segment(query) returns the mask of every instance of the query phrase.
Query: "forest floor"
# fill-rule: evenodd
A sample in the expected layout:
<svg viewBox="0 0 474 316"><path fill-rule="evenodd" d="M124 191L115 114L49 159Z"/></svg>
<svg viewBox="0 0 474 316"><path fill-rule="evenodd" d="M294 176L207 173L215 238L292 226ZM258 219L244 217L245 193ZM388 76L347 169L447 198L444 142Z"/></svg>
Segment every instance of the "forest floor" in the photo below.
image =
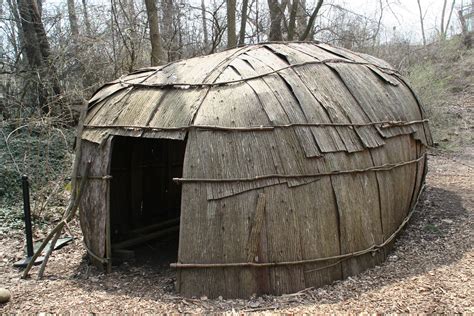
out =
<svg viewBox="0 0 474 316"><path fill-rule="evenodd" d="M414 312L439 313L474 312L474 253L473 249L474 181L471 151L458 154L432 153L429 157L430 172L427 177L427 185L414 214L407 227L400 236L386 262L361 274L318 289L307 289L294 294L234 300L198 298L192 299L180 297L174 290L174 272L168 269L123 264L108 275L99 272L87 264L78 224L74 223L71 229L76 238L73 243L54 253L49 263L44 280L36 280L37 267L33 269L33 278L25 280L20 279L20 271L12 267L13 262L23 258L23 236L20 230L1 235L2 247L0 251L0 286L11 290L12 298L9 303L0 306L0 313L21 312L35 313L42 312L68 313L163 312L187 312L191 313L218 312L309 312L313 313L334 312L358 312L397 313Z"/></svg>
<svg viewBox="0 0 474 316"><path fill-rule="evenodd" d="M234 299L183 298L174 291L175 273L164 265L158 268L147 265L123 264L114 268L111 274L103 274L88 264L80 230L77 220L71 223L69 233L75 237L72 243L53 253L43 280L36 280L37 266L32 271L32 278L26 280L20 279L21 271L11 265L24 257L23 231L18 227L5 229L5 222L0 215L0 286L8 289L12 295L11 301L0 306L0 314L17 312L26 313L52 312L57 313L166 313L174 312L189 313L226 312L341 313L369 312L374 313L455 313L459 312L474 313L474 152L473 138L474 114L474 95L471 72L466 74L466 64L472 64L474 53L455 70L452 64L444 63L450 74L459 74L452 80L462 80L463 92L454 89L442 98L450 104L443 104L432 122L432 129L436 129L435 138L438 144L429 154L429 171L426 181L426 189L422 194L412 218L395 242L393 249L384 263L359 275L316 289L307 289L294 294ZM35 230L35 239L43 239L48 230L48 226ZM443 73L436 68L433 75ZM424 74L423 79L432 84Z"/></svg>

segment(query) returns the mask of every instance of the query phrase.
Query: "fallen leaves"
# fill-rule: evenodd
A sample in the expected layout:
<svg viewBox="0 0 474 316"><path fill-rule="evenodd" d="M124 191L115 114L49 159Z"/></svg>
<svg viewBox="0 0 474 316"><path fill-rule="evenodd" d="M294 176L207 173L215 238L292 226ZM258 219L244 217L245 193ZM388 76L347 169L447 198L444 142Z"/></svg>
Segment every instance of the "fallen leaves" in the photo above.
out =
<svg viewBox="0 0 474 316"><path fill-rule="evenodd" d="M22 230L2 236L2 248L0 252L0 284L12 292L11 302L0 306L1 313L144 313L202 313L219 312L240 313L244 312L313 313L413 313L417 312L440 313L474 312L474 288L473 215L474 198L472 193L473 177L457 176L472 173L468 166L437 156L430 159L431 170L427 179L428 187L418 208L408 226L397 240L391 253L383 264L360 274L321 288L309 288L295 293L278 296L264 296L245 299L206 298L184 298L174 291L175 272L171 269L146 265L136 266L130 263L115 267L112 273L106 275L88 265L80 240L80 231L77 221L71 227L76 238L71 245L53 253L44 281L34 279L37 267L33 271L33 278L26 280L19 279L19 272L11 266L14 261L23 256Z"/></svg>

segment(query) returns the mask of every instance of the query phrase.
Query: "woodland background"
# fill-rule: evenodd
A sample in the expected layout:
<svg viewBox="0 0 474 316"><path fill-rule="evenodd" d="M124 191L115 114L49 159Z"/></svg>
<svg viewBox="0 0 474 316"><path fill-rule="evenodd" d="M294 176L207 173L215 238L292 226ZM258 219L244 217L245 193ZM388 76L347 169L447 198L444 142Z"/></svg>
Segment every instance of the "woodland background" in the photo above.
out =
<svg viewBox="0 0 474 316"><path fill-rule="evenodd" d="M417 0L419 37L415 40L407 34L388 29L381 22L385 14L396 16L402 0L378 0L375 7L362 14L355 12L333 0L94 0L0 0L0 219L5 223L0 229L22 227L21 208L16 207L20 197L20 174L27 174L31 178L33 197L33 215L38 223L47 222L60 215L67 196L71 162L73 158L74 127L77 122L79 108L102 84L138 68L162 64L185 58L209 54L238 46L269 41L295 40L306 41L318 40L380 57L388 61L412 82L425 104L438 146L450 151L463 146L467 139L459 136L460 130L468 128L459 123L460 115L452 105L452 100L461 94L471 93L473 56L471 47L474 22L474 0ZM428 14L436 14L436 27L428 29L424 26ZM442 11L434 13L426 10L433 1L442 2Z"/></svg>

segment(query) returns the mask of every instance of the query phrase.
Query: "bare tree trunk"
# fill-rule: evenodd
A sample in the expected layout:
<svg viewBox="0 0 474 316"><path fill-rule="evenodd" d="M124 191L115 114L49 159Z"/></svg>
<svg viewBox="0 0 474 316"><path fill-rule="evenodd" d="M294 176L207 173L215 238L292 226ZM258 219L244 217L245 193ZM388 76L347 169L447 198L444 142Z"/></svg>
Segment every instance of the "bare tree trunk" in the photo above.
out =
<svg viewBox="0 0 474 316"><path fill-rule="evenodd" d="M202 20L203 29L204 43L205 47L207 48L209 43L208 34L207 24L206 17L206 10L205 1L203 0L201 0L201 4Z"/></svg>
<svg viewBox="0 0 474 316"><path fill-rule="evenodd" d="M34 26L40 49L42 55L44 60L47 61L50 56L50 47L49 43L44 26L42 22L40 12L37 6L37 2L33 0L30 0L30 12L31 20Z"/></svg>
<svg viewBox="0 0 474 316"><path fill-rule="evenodd" d="M41 76L37 82L38 100L38 104L44 114L49 112L48 100L49 94L48 89L45 85L46 82L53 91L54 95L59 95L61 92L54 65L49 63L50 53L50 48L45 29L44 28L36 0L18 0L19 16L21 20L22 31L24 38L25 50L30 67L37 72Z"/></svg>
<svg viewBox="0 0 474 316"><path fill-rule="evenodd" d="M298 38L302 35L307 27L307 23L308 23L307 19L306 6L306 1L304 0L296 0L294 1L298 1L299 4L297 10L297 19L296 17L297 22L296 33L298 34Z"/></svg>
<svg viewBox="0 0 474 316"><path fill-rule="evenodd" d="M47 66L46 73L48 83L53 91L54 96L60 95L61 93L59 82L57 76L57 72L55 66L50 62L50 58L51 52L50 46L44 26L41 18L41 14L36 1L30 0L30 4L31 8L30 12L32 21L33 22L40 49L44 64Z"/></svg>
<svg viewBox="0 0 474 316"><path fill-rule="evenodd" d="M177 59L177 47L176 43L178 32L181 30L173 28L173 23L175 16L173 0L162 0L163 19L162 20L162 41L164 49L163 49L166 53L168 63Z"/></svg>
<svg viewBox="0 0 474 316"><path fill-rule="evenodd" d="M176 17L177 21L176 26L178 37L178 41L176 47L175 55L175 59L178 60L182 58L183 54L183 34L182 30L187 26L182 27L182 21L181 17L182 15L180 10L180 6L176 6Z"/></svg>
<svg viewBox="0 0 474 316"><path fill-rule="evenodd" d="M282 11L279 5L279 4L278 0L268 0L268 4L270 13L270 20L271 18L270 27L269 40L272 41L281 41L282 39L282 32L281 28L282 20Z"/></svg>
<svg viewBox="0 0 474 316"><path fill-rule="evenodd" d="M78 22L75 9L75 5L74 0L67 0L67 6L68 10L69 22L72 36L76 41L79 36L79 31Z"/></svg>
<svg viewBox="0 0 474 316"><path fill-rule="evenodd" d="M448 18L448 19L445 26L443 36L443 40L446 39L447 34L449 25L451 20L452 14L454 10L455 0L453 0L451 5L450 12Z"/></svg>
<svg viewBox="0 0 474 316"><path fill-rule="evenodd" d="M139 46L140 46L138 33L137 30L137 26L138 24L136 20L135 2L132 0L128 0L127 2L126 11L127 9L126 16L127 20L130 31L130 40L131 60L129 68L132 72L138 59L139 51Z"/></svg>
<svg viewBox="0 0 474 316"><path fill-rule="evenodd" d="M24 48L25 48L27 44L25 42L24 36L22 28L21 20L19 15L19 11L16 0L7 0L10 9L12 13L14 19L14 23L18 33L18 43L20 47L17 47L18 45L13 44L15 49L15 53L18 57L20 59L23 57L19 53L23 47ZM11 40L15 41L15 36L13 35ZM14 29L13 26L12 29Z"/></svg>
<svg viewBox="0 0 474 316"><path fill-rule="evenodd" d="M227 47L229 48L233 48L237 46L236 29L236 17L235 19L236 12L236 0L226 0L227 4Z"/></svg>
<svg viewBox="0 0 474 316"><path fill-rule="evenodd" d="M259 15L259 1L257 0L255 0L255 25L256 31L255 31L257 39L257 42L260 42L260 33L259 22L260 24Z"/></svg>
<svg viewBox="0 0 474 316"><path fill-rule="evenodd" d="M148 18L148 22L150 30L150 39L152 48L151 57L151 65L154 66L162 64L162 56L163 56L161 43L160 42L159 23L157 9L156 5L155 0L145 0L146 9Z"/></svg>
<svg viewBox="0 0 474 316"><path fill-rule="evenodd" d="M241 23L240 28L239 45L244 45L245 43L246 27L247 21L248 1L249 0L243 0L242 2Z"/></svg>
<svg viewBox="0 0 474 316"><path fill-rule="evenodd" d="M295 28L296 24L296 17L298 9L298 0L293 0L293 2L291 5L290 15L289 19L288 28L288 40L291 41L294 39Z"/></svg>
<svg viewBox="0 0 474 316"><path fill-rule="evenodd" d="M0 58L2 58L4 53L4 32L0 33ZM0 0L0 20L3 20L4 18L4 4L3 0ZM0 102L1 104L1 100Z"/></svg>
<svg viewBox="0 0 474 316"><path fill-rule="evenodd" d="M91 26L88 14L87 2L86 1L88 0L82 0L83 12L84 19L84 23L86 28L86 33L89 38L92 34Z"/></svg>
<svg viewBox="0 0 474 316"><path fill-rule="evenodd" d="M114 69L114 77L116 77L118 73L117 53L115 36L114 17L115 15L114 0L110 0L111 11L110 18L110 28L111 32L112 48L112 58Z"/></svg>
<svg viewBox="0 0 474 316"><path fill-rule="evenodd" d="M291 1L289 0L281 0L281 2L279 6L282 18L282 38L284 38L284 35L288 33L288 22L285 15L285 12L288 6L288 12L292 11L291 10L290 5L291 7Z"/></svg>
<svg viewBox="0 0 474 316"><path fill-rule="evenodd" d="M443 5L441 17L440 30L440 34L442 38L444 31L444 20L447 3L447 0L444 0Z"/></svg>
<svg viewBox="0 0 474 316"><path fill-rule="evenodd" d="M31 67L36 68L40 67L42 64L42 57L41 52L32 20L29 6L27 0L17 0L18 2L19 19L21 23L21 30L18 31L23 35L24 41L24 47L28 62Z"/></svg>
<svg viewBox="0 0 474 316"><path fill-rule="evenodd" d="M424 16L422 12L421 1L422 0L417 0L418 7L419 11L419 15L421 28L422 37L423 45L426 46L426 39L424 25Z"/></svg>
<svg viewBox="0 0 474 316"><path fill-rule="evenodd" d="M174 41L173 26L173 21L174 17L173 10L173 0L161 0L161 8L162 12L161 29L160 27L161 35L161 42L163 47L163 51L166 57L167 57L167 61L172 61L172 51L171 53L172 47L172 42Z"/></svg>
<svg viewBox="0 0 474 316"><path fill-rule="evenodd" d="M323 3L323 0L318 0L318 2L310 18L307 26L304 32L300 37L300 40L303 41L308 40L308 36L311 32L313 28L314 22L321 7Z"/></svg>

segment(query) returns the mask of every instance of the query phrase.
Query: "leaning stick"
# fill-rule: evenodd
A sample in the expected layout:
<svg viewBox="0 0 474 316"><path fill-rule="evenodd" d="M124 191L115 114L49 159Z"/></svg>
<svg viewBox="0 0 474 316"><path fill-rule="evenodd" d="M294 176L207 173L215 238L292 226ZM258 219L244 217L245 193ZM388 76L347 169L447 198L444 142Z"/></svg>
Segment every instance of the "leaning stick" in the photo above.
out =
<svg viewBox="0 0 474 316"><path fill-rule="evenodd" d="M82 134L84 127L84 122L87 111L88 104L84 101L81 111L78 124L76 138L76 146L75 159L73 165L71 184L72 191L70 203L63 217L63 226L68 222L73 218L76 212L82 192L82 187L85 182L86 181L82 181L87 178L87 174L84 175L81 182L81 188L79 193L76 185L77 177L77 172L79 164L81 157L81 148ZM57 232L53 239L52 238L51 244L45 256L38 273L38 279L42 278L48 261L50 256L53 251L56 244L62 232L63 227ZM89 162L87 168L89 168L90 164L90 160Z"/></svg>
<svg viewBox="0 0 474 316"><path fill-rule="evenodd" d="M63 224L61 229L57 231L57 232L52 239L50 246L48 249L46 254L40 267L38 274L37 279L42 279L48 261L50 256L54 249L58 240L62 233L62 231L64 227L65 222L62 222Z"/></svg>
<svg viewBox="0 0 474 316"><path fill-rule="evenodd" d="M61 234L64 226L70 221L74 218L77 209L82 195L85 184L87 181L87 176L89 172L91 164L91 161L88 161L86 168L85 173L80 183L77 194L75 194L74 200L72 200L69 206L65 217L57 226L61 226L57 231L45 256L39 271L38 275L38 279L42 279L46 265L48 261L49 257L54 249L55 245ZM45 240L43 243L47 242Z"/></svg>
<svg viewBox="0 0 474 316"><path fill-rule="evenodd" d="M42 276L47 262L51 253L54 249L56 243L65 224L73 218L76 209L79 203L79 199L85 183L84 179L86 179L88 174L91 163L89 161L86 167L85 173L80 184L79 193L76 185L78 165L81 158L81 143L85 117L87 112L87 102L84 102L79 119L76 138L76 149L71 181L71 195L70 202L61 222L50 232L41 245L28 264L21 278L26 278L35 261L39 256L46 246L50 239L54 236L54 238L43 261L40 271ZM54 235L57 234L57 237Z"/></svg>
<svg viewBox="0 0 474 316"><path fill-rule="evenodd" d="M77 196L70 203L64 219L49 233L31 259L24 271L22 277L23 279L27 278L28 274L32 267L35 261L39 256L42 252L48 243L56 234L60 234L66 222L70 221L74 216L77 208L79 204L79 201L86 183L87 179L87 174L89 173L91 162L89 161L86 168L85 172L85 176L81 180L80 185ZM55 247L51 244L48 253Z"/></svg>

